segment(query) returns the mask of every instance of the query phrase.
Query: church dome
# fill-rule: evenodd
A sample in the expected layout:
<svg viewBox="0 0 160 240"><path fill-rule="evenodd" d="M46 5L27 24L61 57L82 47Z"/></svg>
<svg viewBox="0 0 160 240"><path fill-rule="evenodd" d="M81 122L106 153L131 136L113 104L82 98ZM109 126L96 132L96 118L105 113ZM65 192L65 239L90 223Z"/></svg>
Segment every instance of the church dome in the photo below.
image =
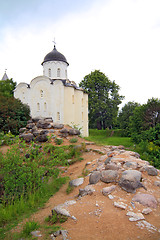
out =
<svg viewBox="0 0 160 240"><path fill-rule="evenodd" d="M56 47L54 45L54 49L46 55L43 62L42 63L43 66L43 63L50 61L61 61L67 63L67 65L69 65L64 55L57 51Z"/></svg>

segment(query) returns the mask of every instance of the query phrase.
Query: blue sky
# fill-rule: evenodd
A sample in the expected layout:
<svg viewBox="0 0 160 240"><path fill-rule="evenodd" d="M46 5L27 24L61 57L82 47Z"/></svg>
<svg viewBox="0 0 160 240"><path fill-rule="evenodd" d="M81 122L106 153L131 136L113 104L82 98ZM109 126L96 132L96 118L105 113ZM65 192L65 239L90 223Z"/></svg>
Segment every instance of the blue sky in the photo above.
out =
<svg viewBox="0 0 160 240"><path fill-rule="evenodd" d="M83 0L79 1L71 0L48 0L44 1L40 0L30 0L26 1L22 0L4 0L0 2L0 78L2 77L6 68L8 76L18 82L25 82L29 83L35 77L42 74L43 70L41 64L46 54L53 49L53 40L55 36L56 42L57 50L64 54L69 63L68 74L69 79L79 83L85 75L96 69L98 69L106 74L110 80L114 80L121 88L121 94L125 96L124 102L133 101L144 103L151 97L160 97L159 91L160 85L160 16L159 12L160 6L160 0Z"/></svg>

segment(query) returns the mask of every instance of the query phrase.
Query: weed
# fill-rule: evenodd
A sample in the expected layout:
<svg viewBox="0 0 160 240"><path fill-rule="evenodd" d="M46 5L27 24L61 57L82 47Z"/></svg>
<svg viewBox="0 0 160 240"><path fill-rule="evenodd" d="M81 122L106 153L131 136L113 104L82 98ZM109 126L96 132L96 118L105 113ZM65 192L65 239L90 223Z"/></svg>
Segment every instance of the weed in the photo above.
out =
<svg viewBox="0 0 160 240"><path fill-rule="evenodd" d="M82 176L84 177L88 175L89 174L89 170L85 168L82 170Z"/></svg>
<svg viewBox="0 0 160 240"><path fill-rule="evenodd" d="M69 183L68 186L66 190L66 193L69 194L74 190L74 186L71 186Z"/></svg>
<svg viewBox="0 0 160 240"><path fill-rule="evenodd" d="M22 235L26 237L29 236L30 236L31 232L38 229L40 226L38 223L38 222L33 221L30 221L26 222L26 223L23 227Z"/></svg>
<svg viewBox="0 0 160 240"><path fill-rule="evenodd" d="M54 224L60 222L58 223L62 223L66 221L67 221L68 217L60 214L57 214L53 209L52 211L52 215L50 215L44 220L47 222L51 224Z"/></svg>
<svg viewBox="0 0 160 240"><path fill-rule="evenodd" d="M79 140L76 138L72 138L71 140L70 138L70 143L75 143Z"/></svg>
<svg viewBox="0 0 160 240"><path fill-rule="evenodd" d="M55 142L56 145L61 145L63 143L63 139L59 138L55 138L54 142Z"/></svg>

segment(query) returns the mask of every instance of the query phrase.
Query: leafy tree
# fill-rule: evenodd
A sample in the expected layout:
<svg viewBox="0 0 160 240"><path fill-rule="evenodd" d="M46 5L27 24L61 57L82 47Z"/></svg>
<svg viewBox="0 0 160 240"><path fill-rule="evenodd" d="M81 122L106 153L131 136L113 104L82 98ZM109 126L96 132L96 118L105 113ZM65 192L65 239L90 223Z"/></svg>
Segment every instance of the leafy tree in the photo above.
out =
<svg viewBox="0 0 160 240"><path fill-rule="evenodd" d="M120 128L123 129L123 136L128 136L128 138L131 134L130 127L130 117L133 116L133 111L134 111L136 107L141 106L138 103L134 102L130 102L126 103L119 113L117 120L117 123Z"/></svg>
<svg viewBox="0 0 160 240"><path fill-rule="evenodd" d="M30 111L29 106L28 106L24 104L19 100L14 98L15 97L9 97L3 96L0 92L0 129L6 133L11 130L12 134L18 134L18 129L26 125L27 121L30 117Z"/></svg>
<svg viewBox="0 0 160 240"><path fill-rule="evenodd" d="M90 74L85 76L83 80L80 83L80 87L84 88L87 93L89 94L89 122L90 128L96 128L100 129L113 126L116 119L118 110L118 106L123 98L123 96L120 96L118 92L120 88L119 87L115 82L115 81L111 82L106 75L98 70L96 70Z"/></svg>
<svg viewBox="0 0 160 240"><path fill-rule="evenodd" d="M147 104L142 104L144 105L135 108L133 115L131 118L131 125L132 137L135 142L138 143L143 139L142 135L143 135L145 131L149 130L151 128L155 128L158 123L159 125L160 121L160 100L156 98L152 98L147 101Z"/></svg>
<svg viewBox="0 0 160 240"><path fill-rule="evenodd" d="M1 80L0 83L0 94L7 97L13 96L13 92L15 88L17 83L15 82L11 79L6 79L8 80Z"/></svg>

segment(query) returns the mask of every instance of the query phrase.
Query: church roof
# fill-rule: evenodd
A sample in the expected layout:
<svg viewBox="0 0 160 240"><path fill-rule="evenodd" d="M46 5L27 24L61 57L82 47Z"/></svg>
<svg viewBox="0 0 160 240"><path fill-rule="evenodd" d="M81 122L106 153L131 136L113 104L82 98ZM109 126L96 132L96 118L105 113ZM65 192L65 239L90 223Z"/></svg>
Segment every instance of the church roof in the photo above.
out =
<svg viewBox="0 0 160 240"><path fill-rule="evenodd" d="M7 72L5 72L2 78L2 80L6 80L9 79L6 73Z"/></svg>
<svg viewBox="0 0 160 240"><path fill-rule="evenodd" d="M46 55L43 62L42 63L43 66L43 63L50 61L61 61L67 63L67 65L69 65L64 55L57 51L56 47L55 46L54 44L54 49Z"/></svg>

